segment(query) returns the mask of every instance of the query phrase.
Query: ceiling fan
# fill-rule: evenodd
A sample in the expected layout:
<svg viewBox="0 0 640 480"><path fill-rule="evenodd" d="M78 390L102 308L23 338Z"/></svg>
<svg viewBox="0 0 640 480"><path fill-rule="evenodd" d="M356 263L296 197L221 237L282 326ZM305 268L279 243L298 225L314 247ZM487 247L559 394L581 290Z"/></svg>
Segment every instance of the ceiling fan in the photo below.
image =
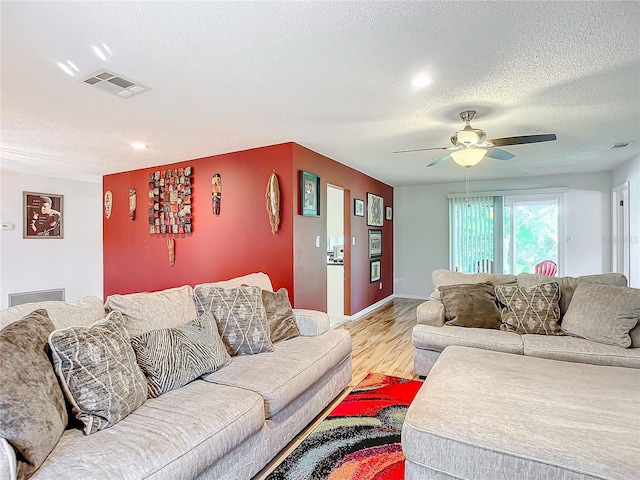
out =
<svg viewBox="0 0 640 480"><path fill-rule="evenodd" d="M497 147L551 141L556 140L556 134L529 135L486 140L486 134L483 130L472 128L470 122L476 117L476 111L468 110L460 113L460 117L466 124L464 128L458 131L451 136L452 147L440 147L398 151L392 153L403 153L433 150L451 150L452 152L441 157L426 166L431 167L451 158L461 166L470 167L478 163L486 156L500 160L508 160L516 156Z"/></svg>

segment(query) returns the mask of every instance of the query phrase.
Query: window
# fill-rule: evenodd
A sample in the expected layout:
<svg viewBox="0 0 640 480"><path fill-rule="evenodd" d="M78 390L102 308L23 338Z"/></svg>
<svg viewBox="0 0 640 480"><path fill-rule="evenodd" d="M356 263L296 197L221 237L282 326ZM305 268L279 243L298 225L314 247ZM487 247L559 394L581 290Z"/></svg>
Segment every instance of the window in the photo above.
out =
<svg viewBox="0 0 640 480"><path fill-rule="evenodd" d="M560 266L561 262L561 252L559 246L560 230L560 212L562 201L562 193L512 194L479 194L466 198L462 195L449 195L450 237L450 266L452 270L468 273L482 272L493 273L507 273L534 272L534 266L542 260L551 260Z"/></svg>

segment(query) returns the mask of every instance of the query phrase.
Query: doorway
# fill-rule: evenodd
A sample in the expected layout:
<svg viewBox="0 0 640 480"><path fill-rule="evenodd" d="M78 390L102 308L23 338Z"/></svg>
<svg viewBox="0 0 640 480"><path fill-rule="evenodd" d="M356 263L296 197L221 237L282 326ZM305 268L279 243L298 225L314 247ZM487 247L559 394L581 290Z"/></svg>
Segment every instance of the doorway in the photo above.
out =
<svg viewBox="0 0 640 480"><path fill-rule="evenodd" d="M344 205L344 189L327 183L327 243L327 313L330 318L332 327L343 323L346 319L344 314L345 302L344 278L345 274L344 262L345 258Z"/></svg>
<svg viewBox="0 0 640 480"><path fill-rule="evenodd" d="M611 243L612 265L612 272L623 273L630 283L630 229L629 182L625 182L612 188L612 228Z"/></svg>

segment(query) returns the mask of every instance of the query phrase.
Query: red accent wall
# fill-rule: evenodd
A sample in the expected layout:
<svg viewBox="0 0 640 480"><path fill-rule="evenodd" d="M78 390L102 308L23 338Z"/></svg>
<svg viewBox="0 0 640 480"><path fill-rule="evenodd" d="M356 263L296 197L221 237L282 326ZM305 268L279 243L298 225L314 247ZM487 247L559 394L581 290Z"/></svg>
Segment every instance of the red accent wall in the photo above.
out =
<svg viewBox="0 0 640 480"><path fill-rule="evenodd" d="M113 206L110 220L103 217L104 253L104 295L160 290L165 288L227 279L253 272L262 271L269 275L275 288L286 287L293 299L293 206L292 194L294 187L291 173L292 143L287 143L110 175L103 177L103 192L110 189L113 194ZM148 175L155 170L191 166L193 170L193 234L150 234L148 222ZM274 170L277 174L281 192L281 219L279 231L272 235L266 208L265 195L268 178ZM211 178L214 173L220 173L222 180L221 214L213 216L211 205ZM128 191L132 186L137 192L137 215L134 221L129 220ZM175 238L175 265L170 267L166 242L168 238Z"/></svg>
<svg viewBox="0 0 640 480"><path fill-rule="evenodd" d="M261 270L269 275L275 289L287 287L294 307L326 311L326 184L330 183L345 189L345 238L357 237L357 246L345 240L345 314L352 314L362 310L393 293L393 223L385 220L383 228L383 255L381 259L381 278L384 288L379 290L379 282L369 284L368 229L365 217L353 217L353 198L366 199L366 193L371 192L383 196L385 206L393 206L393 188L362 173L294 143L275 145L104 176L103 191L112 190L113 204L110 220L103 217L104 295L152 291L184 285L223 280ZM193 170L193 234L150 234L148 222L148 174L158 170L191 166ZM299 216L299 170L306 170L321 176L321 218ZM279 232L272 235L265 205L265 194L268 178L274 170L278 176L281 193L281 220ZM221 216L214 216L211 207L211 175L220 173L222 180ZM128 193L133 186L137 192L137 215L134 221L129 220ZM175 265L170 267L166 243L168 238L175 238ZM321 247L315 248L315 236L320 236Z"/></svg>
<svg viewBox="0 0 640 480"><path fill-rule="evenodd" d="M345 278L350 284L350 291L346 288L345 293L351 296L344 299L348 315L356 313L393 294L393 222L384 220L383 227L367 227L366 217L354 217L353 212L353 198L364 199L366 208L366 192L374 193L383 197L385 206L393 206L393 188L360 172L299 145L293 143L294 197L299 203L299 170L305 170L320 176L322 192L321 203L321 217L304 217L300 215L294 215L294 270L295 302L309 308L326 311L326 183L345 188L345 210L349 211L344 231L345 235ZM368 229L383 229L382 237L383 253L381 259L381 281L375 283L370 283L368 248ZM315 238L318 234L321 239L321 248L315 248ZM350 238L356 236L356 245L352 246ZM383 289L378 287L382 281Z"/></svg>

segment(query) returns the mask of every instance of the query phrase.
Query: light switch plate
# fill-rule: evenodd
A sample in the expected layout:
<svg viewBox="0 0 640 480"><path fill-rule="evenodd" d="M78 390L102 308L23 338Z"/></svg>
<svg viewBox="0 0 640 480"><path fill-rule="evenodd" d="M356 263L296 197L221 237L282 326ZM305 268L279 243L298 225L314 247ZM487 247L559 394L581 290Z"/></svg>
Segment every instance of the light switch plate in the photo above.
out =
<svg viewBox="0 0 640 480"><path fill-rule="evenodd" d="M315 245L318 249L320 246L320 236L316 236L315 241Z"/></svg>
<svg viewBox="0 0 640 480"><path fill-rule="evenodd" d="M354 237L356 236L352 237L352 245L355 246L356 244L356 237Z"/></svg>

